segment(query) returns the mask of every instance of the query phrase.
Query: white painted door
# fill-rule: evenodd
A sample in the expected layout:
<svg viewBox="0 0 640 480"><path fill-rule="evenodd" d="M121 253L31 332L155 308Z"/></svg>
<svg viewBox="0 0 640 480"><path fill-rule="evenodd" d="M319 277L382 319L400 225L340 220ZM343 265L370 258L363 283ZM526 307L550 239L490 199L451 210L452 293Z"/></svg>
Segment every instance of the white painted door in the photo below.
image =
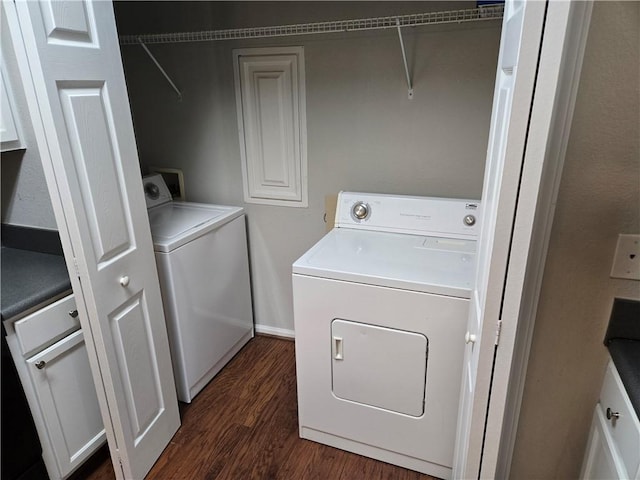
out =
<svg viewBox="0 0 640 480"><path fill-rule="evenodd" d="M475 288L472 294L467 330L465 354L454 459L454 478L478 478L484 439L484 431L498 331L500 327L500 312L520 175L524 153L528 123L533 96L546 2L523 2L506 0L495 88L482 198L483 206Z"/></svg>
<svg viewBox="0 0 640 480"><path fill-rule="evenodd" d="M116 475L134 479L143 478L178 428L180 424L165 323L137 155L112 6L108 1L43 1L2 2L11 28L32 119L73 286Z"/></svg>

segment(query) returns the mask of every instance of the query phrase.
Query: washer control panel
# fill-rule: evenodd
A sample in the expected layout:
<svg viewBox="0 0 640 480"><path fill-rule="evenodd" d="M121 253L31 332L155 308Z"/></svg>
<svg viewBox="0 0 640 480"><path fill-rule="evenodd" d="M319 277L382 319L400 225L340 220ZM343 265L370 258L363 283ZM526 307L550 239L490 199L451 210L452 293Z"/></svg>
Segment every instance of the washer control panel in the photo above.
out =
<svg viewBox="0 0 640 480"><path fill-rule="evenodd" d="M154 174L143 177L143 186L147 208L167 203L172 201L172 196L161 174Z"/></svg>

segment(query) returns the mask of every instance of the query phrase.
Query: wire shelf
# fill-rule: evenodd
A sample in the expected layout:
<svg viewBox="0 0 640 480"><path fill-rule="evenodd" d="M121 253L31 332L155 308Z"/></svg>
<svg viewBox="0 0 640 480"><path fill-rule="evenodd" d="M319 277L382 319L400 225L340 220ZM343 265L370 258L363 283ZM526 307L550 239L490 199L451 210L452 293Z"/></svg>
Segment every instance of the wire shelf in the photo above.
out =
<svg viewBox="0 0 640 480"><path fill-rule="evenodd" d="M119 37L121 45L158 44L248 39L321 34L362 31L427 25L460 23L501 19L503 15L504 5L491 5L478 8L383 17L310 23L260 27L192 32L134 35L123 35Z"/></svg>

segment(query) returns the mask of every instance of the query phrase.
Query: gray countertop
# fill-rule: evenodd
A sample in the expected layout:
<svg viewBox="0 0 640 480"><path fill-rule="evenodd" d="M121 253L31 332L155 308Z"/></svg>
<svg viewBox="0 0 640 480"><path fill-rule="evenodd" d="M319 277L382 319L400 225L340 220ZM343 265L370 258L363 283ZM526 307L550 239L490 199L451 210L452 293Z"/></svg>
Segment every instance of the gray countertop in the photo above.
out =
<svg viewBox="0 0 640 480"><path fill-rule="evenodd" d="M0 250L1 276L1 297L0 302L2 318L9 319L36 306L44 303L48 300L67 292L71 293L71 285L63 255L59 255L7 247L3 246Z"/></svg>

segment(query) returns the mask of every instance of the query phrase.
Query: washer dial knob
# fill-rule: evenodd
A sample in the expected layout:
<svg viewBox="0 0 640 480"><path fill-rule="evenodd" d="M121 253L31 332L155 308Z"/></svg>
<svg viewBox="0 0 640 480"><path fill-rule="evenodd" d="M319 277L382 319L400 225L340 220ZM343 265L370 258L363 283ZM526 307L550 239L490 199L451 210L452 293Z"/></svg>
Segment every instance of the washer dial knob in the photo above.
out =
<svg viewBox="0 0 640 480"><path fill-rule="evenodd" d="M476 219L474 215L466 215L463 219L464 224L468 226L471 226L475 225L476 221Z"/></svg>
<svg viewBox="0 0 640 480"><path fill-rule="evenodd" d="M154 200L160 197L160 188L155 184L151 182L149 182L144 185L144 189L145 193L150 199Z"/></svg>
<svg viewBox="0 0 640 480"><path fill-rule="evenodd" d="M365 203L360 201L355 203L352 208L352 214L356 220L361 220L365 219L370 215L370 210L369 206Z"/></svg>

